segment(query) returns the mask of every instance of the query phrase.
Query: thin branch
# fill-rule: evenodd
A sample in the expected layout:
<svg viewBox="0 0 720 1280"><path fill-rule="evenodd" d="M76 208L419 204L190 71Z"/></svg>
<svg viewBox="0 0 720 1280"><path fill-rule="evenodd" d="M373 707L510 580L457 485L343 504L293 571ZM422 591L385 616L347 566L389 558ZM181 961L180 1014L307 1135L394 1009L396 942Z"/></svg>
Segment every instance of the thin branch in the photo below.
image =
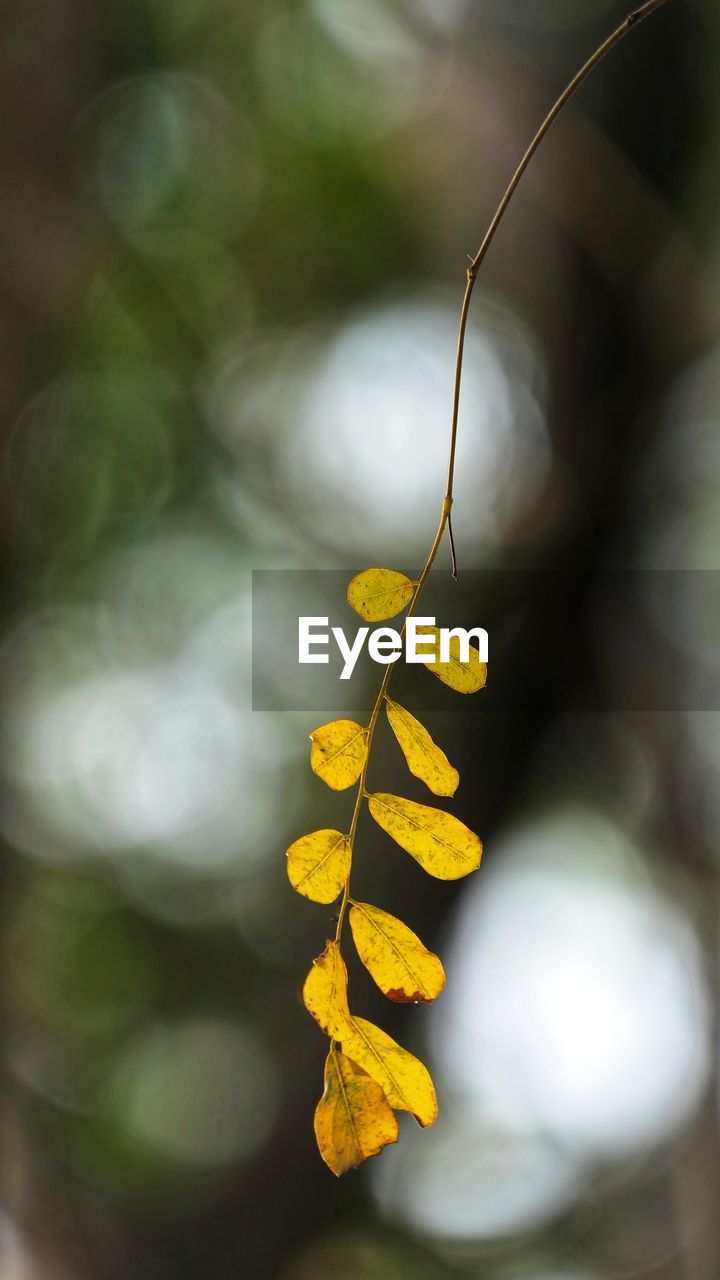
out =
<svg viewBox="0 0 720 1280"><path fill-rule="evenodd" d="M447 487L440 520L433 542L406 616L411 617L415 613L447 527L450 539L453 577L458 578L451 518L461 384L465 338L470 304L478 272L518 186L535 153L562 110L587 78L606 56L630 31L668 0L648 0L645 4L635 9L613 33L604 41L573 78L546 116L516 170L502 198L478 251L467 270L467 279L461 311L455 375ZM349 836L350 848L353 853L362 802L367 793L366 782L374 733L394 667L388 664L368 724L366 757L359 780ZM336 940L340 941L343 925L350 896L350 874L345 884L337 919Z"/></svg>
<svg viewBox="0 0 720 1280"><path fill-rule="evenodd" d="M467 282L461 310L455 374L449 460L446 496L452 499L465 339L470 303L478 273L519 184L536 152L563 109L594 70L626 35L668 0L648 0L644 4L632 11L591 56L572 79L547 114L517 167L493 217L483 240L467 271Z"/></svg>

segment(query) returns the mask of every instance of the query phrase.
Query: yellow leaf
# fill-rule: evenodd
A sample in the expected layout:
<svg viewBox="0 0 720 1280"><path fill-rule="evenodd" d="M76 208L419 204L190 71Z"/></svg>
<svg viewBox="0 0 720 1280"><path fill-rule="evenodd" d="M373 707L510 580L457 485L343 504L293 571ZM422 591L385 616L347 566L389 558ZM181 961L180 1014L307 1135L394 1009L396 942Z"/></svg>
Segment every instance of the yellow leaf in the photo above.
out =
<svg viewBox="0 0 720 1280"><path fill-rule="evenodd" d="M344 1053L365 1070L381 1087L392 1108L411 1112L423 1127L432 1124L437 1116L437 1100L430 1074L422 1063L379 1028L363 1019L354 1017L341 1039Z"/></svg>
<svg viewBox="0 0 720 1280"><path fill-rule="evenodd" d="M449 762L443 751L437 746L424 726L410 713L398 704L386 698L387 717L412 773L427 785L434 794L440 796L453 796L459 783L459 773Z"/></svg>
<svg viewBox="0 0 720 1280"><path fill-rule="evenodd" d="M347 1000L347 971L337 942L329 940L323 953L315 959L303 986L303 1001L308 1011L329 1036L340 1039L347 1031L351 1023Z"/></svg>
<svg viewBox="0 0 720 1280"><path fill-rule="evenodd" d="M398 1122L380 1086L359 1066L338 1050L332 1049L326 1061L324 1093L315 1111L314 1129L321 1156L332 1172L338 1176L362 1163L366 1159L376 1155L387 1145L396 1142L398 1137Z"/></svg>
<svg viewBox="0 0 720 1280"><path fill-rule="evenodd" d="M482 854L482 843L477 835L456 818L446 812L386 793L375 793L368 797L369 809L376 822L431 875L442 880L457 880L478 868Z"/></svg>
<svg viewBox="0 0 720 1280"><path fill-rule="evenodd" d="M420 653L424 652L427 645L428 658L425 662L427 669L449 687L463 694L477 692L485 686L487 678L487 664L481 661L478 649L473 644L469 645L469 662L460 661L460 640L456 635L450 638L450 659L447 663L439 661L440 649L440 628L421 625L418 629L418 638L427 634L428 640L421 642ZM433 657L438 660L431 661Z"/></svg>
<svg viewBox="0 0 720 1280"><path fill-rule="evenodd" d="M350 720L337 720L316 729L311 733L311 768L332 790L343 790L353 785L359 779L367 754L367 729Z"/></svg>
<svg viewBox="0 0 720 1280"><path fill-rule="evenodd" d="M439 957L427 949L414 932L397 918L376 907L356 901L350 912L350 925L359 956L382 992L390 999L399 1002L430 1002L439 995L445 984L445 974Z"/></svg>
<svg viewBox="0 0 720 1280"><path fill-rule="evenodd" d="M371 568L360 573L350 582L347 593L347 601L363 619L370 622L383 620L393 617L402 611L411 601L415 590L413 583L404 575L393 570L381 568Z"/></svg>
<svg viewBox="0 0 720 1280"><path fill-rule="evenodd" d="M303 986L303 999L305 1006L321 1027L331 1038L342 1043L343 1051L381 1086L391 1107L412 1112L423 1126L431 1124L436 1117L437 1107L433 1085L426 1067L378 1028L362 1019L350 1016L347 1000L347 971L337 943L330 940L323 953L314 961Z"/></svg>
<svg viewBox="0 0 720 1280"><path fill-rule="evenodd" d="M290 882L297 892L318 903L329 904L337 898L348 877L351 863L351 851L348 837L333 829L322 829L302 837L293 843L287 850L287 871Z"/></svg>

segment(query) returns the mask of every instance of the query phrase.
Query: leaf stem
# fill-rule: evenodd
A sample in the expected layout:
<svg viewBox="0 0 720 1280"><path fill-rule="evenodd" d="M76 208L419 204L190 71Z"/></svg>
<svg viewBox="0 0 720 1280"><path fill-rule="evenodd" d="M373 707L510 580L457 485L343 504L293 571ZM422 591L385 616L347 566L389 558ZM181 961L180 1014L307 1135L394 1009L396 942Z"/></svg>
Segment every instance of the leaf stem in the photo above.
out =
<svg viewBox="0 0 720 1280"><path fill-rule="evenodd" d="M435 537L406 615L406 620L415 613L447 526L450 540L453 579L457 577L457 565L451 519L462 376L466 334L470 305L478 273L523 176L545 137L564 108L591 73L626 35L668 0L647 0L635 8L595 51L570 81L545 117L511 178L477 252L467 268L465 290L461 308L455 368L449 456L446 491L440 520ZM392 663L386 668L367 728L367 750L360 778L348 837L352 854L363 800L366 795L366 782L374 733L394 667ZM337 919L336 940L339 944L350 895L350 872L344 887ZM405 623L401 635L405 634Z"/></svg>
<svg viewBox="0 0 720 1280"><path fill-rule="evenodd" d="M386 668L371 715L367 730L367 749L362 771L358 783L358 788L348 838L352 855L363 800L366 794L366 782L373 738L380 712L395 665L390 663ZM446 500L443 505L442 514L431 549L406 614L400 637L404 637L407 619L414 614L438 551L449 515L450 505ZM350 874L348 874L338 914L336 933L336 942L340 941L345 916L350 895Z"/></svg>

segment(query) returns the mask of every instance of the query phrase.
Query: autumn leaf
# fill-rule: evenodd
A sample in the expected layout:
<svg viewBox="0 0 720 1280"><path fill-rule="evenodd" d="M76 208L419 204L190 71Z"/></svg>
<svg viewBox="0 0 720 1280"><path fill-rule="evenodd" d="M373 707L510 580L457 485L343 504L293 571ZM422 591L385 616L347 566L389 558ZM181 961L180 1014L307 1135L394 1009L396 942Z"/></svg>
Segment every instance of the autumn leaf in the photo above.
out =
<svg viewBox="0 0 720 1280"><path fill-rule="evenodd" d="M438 996L445 985L445 974L439 957L427 949L415 933L400 920L379 908L355 901L350 912L350 925L357 950L361 960L382 992L390 999L399 1002L430 1002Z"/></svg>
<svg viewBox="0 0 720 1280"><path fill-rule="evenodd" d="M456 880L477 869L480 864L482 853L482 843L477 835L456 818L446 812L386 793L376 793L368 796L369 809L376 822L407 852L411 854L428 873L441 880Z"/></svg>
<svg viewBox="0 0 720 1280"><path fill-rule="evenodd" d="M337 942L329 940L323 953L315 959L303 986L303 1001L307 1010L330 1037L341 1039L348 1030L351 1022L347 999L347 971Z"/></svg>
<svg viewBox="0 0 720 1280"><path fill-rule="evenodd" d="M379 568L371 568L362 572L352 579L347 589L347 601L364 620L372 622L391 618L401 612L412 600L415 588L413 584L405 575L389 569Z"/></svg>
<svg viewBox="0 0 720 1280"><path fill-rule="evenodd" d="M350 1016L347 1000L347 971L337 942L329 941L323 953L314 961L303 986L303 1003L327 1035L342 1043L344 1053L367 1072L381 1086L393 1108L412 1111L423 1126L432 1123L437 1113L435 1094L429 1074L423 1064L378 1028L362 1019Z"/></svg>
<svg viewBox="0 0 720 1280"><path fill-rule="evenodd" d="M411 1112L423 1127L431 1125L437 1117L437 1099L428 1069L416 1058L375 1025L361 1018L353 1017L341 1038L343 1052L366 1071L382 1089L392 1108Z"/></svg>
<svg viewBox="0 0 720 1280"><path fill-rule="evenodd" d="M358 780L367 756L367 729L352 720L337 720L316 729L311 733L311 768L328 786L337 791L350 787Z"/></svg>
<svg viewBox="0 0 720 1280"><path fill-rule="evenodd" d="M325 1085L323 1095L315 1110L314 1129L321 1156L333 1173L338 1176L380 1152L385 1146L396 1142L398 1137L398 1123L381 1087L359 1066L337 1049L331 1049L325 1064Z"/></svg>
<svg viewBox="0 0 720 1280"><path fill-rule="evenodd" d="M458 636L451 636L449 644L450 658L448 662L440 662L440 629L432 626L419 626L417 630L418 637L427 636L427 640L421 642L422 651L429 650L425 663L427 669L445 684L456 691L466 695L479 691L485 686L487 678L487 664L481 661L478 649L471 643L469 647L469 661L463 662L460 658L460 641Z"/></svg>
<svg viewBox="0 0 720 1280"><path fill-rule="evenodd" d="M453 796L459 783L459 774L422 724L413 715L400 705L386 697L386 712L389 723L404 754L411 773L425 783L434 794L440 796Z"/></svg>
<svg viewBox="0 0 720 1280"><path fill-rule="evenodd" d="M328 904L336 899L344 886L349 874L351 862L351 850L348 837L333 829L323 829L301 837L287 849L287 870L290 883L297 892L317 903Z"/></svg>

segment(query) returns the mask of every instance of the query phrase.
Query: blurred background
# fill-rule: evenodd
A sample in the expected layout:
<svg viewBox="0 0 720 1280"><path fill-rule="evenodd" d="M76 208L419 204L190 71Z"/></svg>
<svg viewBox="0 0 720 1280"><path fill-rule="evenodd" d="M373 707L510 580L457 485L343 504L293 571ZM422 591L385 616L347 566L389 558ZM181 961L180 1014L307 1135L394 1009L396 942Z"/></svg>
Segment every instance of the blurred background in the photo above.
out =
<svg viewBox="0 0 720 1280"><path fill-rule="evenodd" d="M527 141L567 78L627 10L613 0L5 0L0 51L0 379L5 620L0 655L2 697L3 1065L0 1081L0 1277L8 1280L714 1280L720 1275L718 1048L720 469L719 13L711 0L673 0L615 51L563 117L527 176L483 271L472 308L454 511L460 568L517 570L515 599L476 601L480 621L491 615L491 670L515 694L514 711L478 699L460 716L454 694L427 722L463 775L455 809L487 842L482 871L454 887L431 881L381 833L362 823L356 893L402 915L445 960L449 986L434 1009L385 1006L351 965L353 1005L427 1060L437 1081L442 1118L424 1133L404 1116L399 1145L338 1183L318 1159L311 1128L326 1044L299 1003L300 981L328 933L330 911L292 895L283 866L286 844L309 829L343 823L350 799L327 792L306 766L311 716L251 711L250 570L422 565L443 496L454 343L466 264ZM564 569L551 602L536 600L533 650L503 663L503 638L514 635L528 573ZM606 567L641 570L636 627L628 627L596 585ZM383 732L371 774L422 799Z"/></svg>

